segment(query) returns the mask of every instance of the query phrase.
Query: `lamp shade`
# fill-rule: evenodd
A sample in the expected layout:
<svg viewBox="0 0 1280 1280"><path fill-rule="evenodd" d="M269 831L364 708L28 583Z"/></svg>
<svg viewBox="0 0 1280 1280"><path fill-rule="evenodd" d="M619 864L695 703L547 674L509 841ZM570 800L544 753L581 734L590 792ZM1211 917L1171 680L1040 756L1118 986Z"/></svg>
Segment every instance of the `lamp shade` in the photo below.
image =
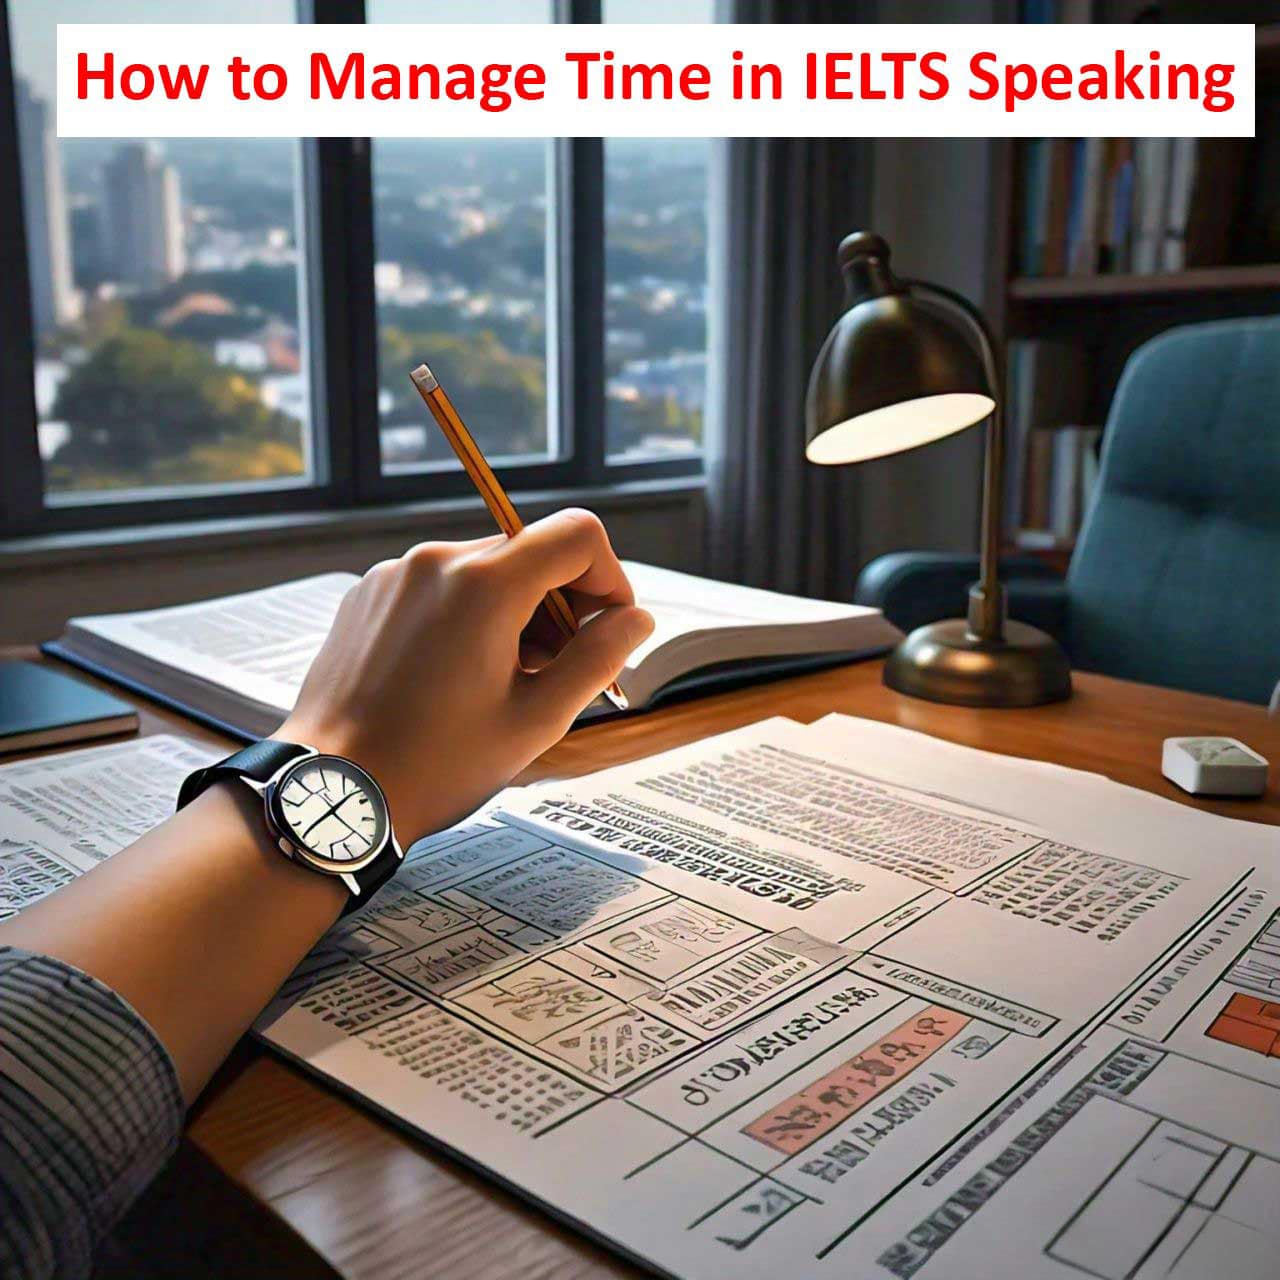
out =
<svg viewBox="0 0 1280 1280"><path fill-rule="evenodd" d="M806 402L806 455L811 462L827 465L857 462L907 450L953 434L989 416L995 407L995 393L985 367L982 350L964 316L953 315L934 302L918 296L889 270L889 245L877 235L860 231L842 241L839 257L850 304L830 332L813 367Z"/></svg>

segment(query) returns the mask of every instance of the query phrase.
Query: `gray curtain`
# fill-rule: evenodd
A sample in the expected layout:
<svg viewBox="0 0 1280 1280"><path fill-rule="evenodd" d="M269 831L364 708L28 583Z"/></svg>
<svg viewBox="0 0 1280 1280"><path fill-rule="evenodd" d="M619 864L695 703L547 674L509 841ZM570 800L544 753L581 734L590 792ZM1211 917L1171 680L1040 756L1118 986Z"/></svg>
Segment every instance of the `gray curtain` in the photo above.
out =
<svg viewBox="0 0 1280 1280"><path fill-rule="evenodd" d="M858 469L814 467L804 460L803 408L810 367L842 304L842 283L835 256L840 238L870 221L871 143L854 139L753 139L723 139L713 145L711 374L707 422L709 572L722 579L830 599L851 599L859 563ZM726 16L740 22L843 22L871 19L872 4L832 0L735 0Z"/></svg>

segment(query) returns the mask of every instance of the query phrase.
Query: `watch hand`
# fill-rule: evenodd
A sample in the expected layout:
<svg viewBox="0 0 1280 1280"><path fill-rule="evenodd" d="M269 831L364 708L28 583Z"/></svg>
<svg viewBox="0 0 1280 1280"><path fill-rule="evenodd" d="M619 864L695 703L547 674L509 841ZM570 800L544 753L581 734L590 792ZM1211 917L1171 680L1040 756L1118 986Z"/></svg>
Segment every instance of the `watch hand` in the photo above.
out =
<svg viewBox="0 0 1280 1280"><path fill-rule="evenodd" d="M334 814L347 797L344 797L328 808L311 823L302 834L304 839L322 822L329 817Z"/></svg>
<svg viewBox="0 0 1280 1280"><path fill-rule="evenodd" d="M334 804L312 822L303 833L304 841L318 824L330 816L335 815L337 810L352 796L360 793L354 790L345 794Z"/></svg>

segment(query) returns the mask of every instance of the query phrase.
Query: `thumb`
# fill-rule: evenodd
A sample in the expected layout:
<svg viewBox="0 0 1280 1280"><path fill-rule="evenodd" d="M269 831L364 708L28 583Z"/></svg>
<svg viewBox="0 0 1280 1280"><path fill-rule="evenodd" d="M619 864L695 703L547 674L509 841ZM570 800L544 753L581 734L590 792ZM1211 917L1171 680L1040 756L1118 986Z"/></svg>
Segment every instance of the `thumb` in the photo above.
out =
<svg viewBox="0 0 1280 1280"><path fill-rule="evenodd" d="M655 620L645 610L631 606L614 606L601 611L585 623L551 662L539 670L524 677L524 696L529 713L541 722L552 722L568 727L575 716L606 688L622 669L629 654L653 632Z"/></svg>

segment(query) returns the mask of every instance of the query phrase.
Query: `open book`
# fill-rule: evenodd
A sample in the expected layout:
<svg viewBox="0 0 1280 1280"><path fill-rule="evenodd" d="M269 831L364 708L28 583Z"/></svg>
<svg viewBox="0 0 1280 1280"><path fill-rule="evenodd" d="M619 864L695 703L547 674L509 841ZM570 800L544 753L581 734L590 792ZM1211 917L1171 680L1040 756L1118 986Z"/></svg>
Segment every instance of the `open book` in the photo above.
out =
<svg viewBox="0 0 1280 1280"><path fill-rule="evenodd" d="M60 640L45 647L52 653L241 736L256 738L270 734L293 706L303 678L355 576L334 572L265 589L177 607L72 619ZM877 609L810 600L726 584L628 561L625 566L639 601L656 617L655 633L633 653L619 680L633 708L645 708L659 696L699 682L711 684L885 651L901 636ZM609 712L602 698L584 713L585 718Z"/></svg>

